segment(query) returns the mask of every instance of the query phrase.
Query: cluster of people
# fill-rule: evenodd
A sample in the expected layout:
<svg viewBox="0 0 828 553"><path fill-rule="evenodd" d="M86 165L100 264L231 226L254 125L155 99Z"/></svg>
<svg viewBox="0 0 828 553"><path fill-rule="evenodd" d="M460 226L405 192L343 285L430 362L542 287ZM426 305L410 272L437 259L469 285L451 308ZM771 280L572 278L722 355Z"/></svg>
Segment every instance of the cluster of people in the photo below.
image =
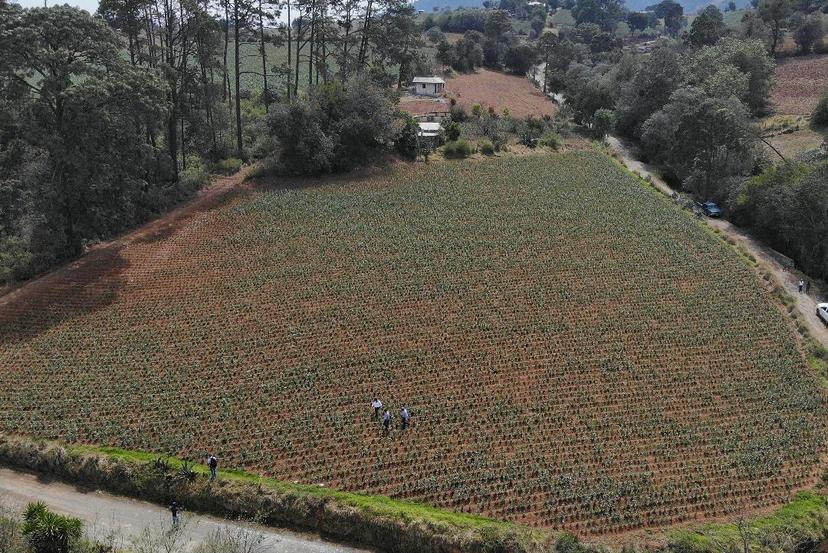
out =
<svg viewBox="0 0 828 553"><path fill-rule="evenodd" d="M392 422L392 416L388 409L384 409L382 401L375 397L371 402L371 407L373 410L373 419L375 420L379 419L381 414L385 434L390 433ZM400 430L406 430L410 423L411 416L406 406L403 405L400 410Z"/></svg>
<svg viewBox="0 0 828 553"><path fill-rule="evenodd" d="M804 280L800 279L798 282L798 289L799 293L809 293L810 287L810 281L808 280Z"/></svg>

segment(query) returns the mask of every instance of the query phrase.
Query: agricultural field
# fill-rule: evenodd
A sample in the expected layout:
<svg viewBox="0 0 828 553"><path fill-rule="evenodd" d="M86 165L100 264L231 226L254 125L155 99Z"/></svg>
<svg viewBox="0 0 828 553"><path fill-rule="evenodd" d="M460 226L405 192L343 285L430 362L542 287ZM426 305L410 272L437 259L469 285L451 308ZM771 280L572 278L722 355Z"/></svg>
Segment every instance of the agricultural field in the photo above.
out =
<svg viewBox="0 0 828 553"><path fill-rule="evenodd" d="M128 237L0 300L0 431L196 457L213 450L224 464L294 481L405 499L532 525L599 534L707 518L784 503L796 490L814 485L826 447L827 396L798 349L792 327L750 267L728 245L599 152L574 153L407 165L325 180L274 181L239 191L220 204L193 212L170 226ZM396 415L403 404L413 412L412 428L384 435L368 408L375 395Z"/></svg>
<svg viewBox="0 0 828 553"><path fill-rule="evenodd" d="M777 63L775 74L775 85L771 90L770 95L771 105L776 113L786 115L810 115L820 98L828 88L828 54L781 58Z"/></svg>
<svg viewBox="0 0 828 553"><path fill-rule="evenodd" d="M517 117L550 115L554 115L557 110L556 105L552 102L525 77L503 73L486 69L479 69L474 73L458 74L446 80L447 95L456 99L458 103L469 109L475 104L479 104L487 108L492 107L499 113L508 108L512 115Z"/></svg>

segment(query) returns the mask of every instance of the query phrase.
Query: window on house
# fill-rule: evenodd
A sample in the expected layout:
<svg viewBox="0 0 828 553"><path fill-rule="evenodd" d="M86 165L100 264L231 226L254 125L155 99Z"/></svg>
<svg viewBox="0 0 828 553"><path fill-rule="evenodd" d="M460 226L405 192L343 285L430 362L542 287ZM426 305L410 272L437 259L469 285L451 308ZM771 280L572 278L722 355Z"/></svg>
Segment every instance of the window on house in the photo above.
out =
<svg viewBox="0 0 828 553"><path fill-rule="evenodd" d="M424 83L422 83L422 88L424 89L426 88L426 84Z"/></svg>

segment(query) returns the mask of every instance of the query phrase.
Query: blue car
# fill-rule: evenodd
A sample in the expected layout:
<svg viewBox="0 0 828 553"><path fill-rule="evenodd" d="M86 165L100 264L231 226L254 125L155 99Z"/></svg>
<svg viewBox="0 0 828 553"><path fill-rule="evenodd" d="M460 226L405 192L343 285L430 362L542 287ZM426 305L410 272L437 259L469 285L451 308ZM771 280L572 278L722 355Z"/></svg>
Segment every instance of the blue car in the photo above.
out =
<svg viewBox="0 0 828 553"><path fill-rule="evenodd" d="M721 217L722 213L721 209L713 202L708 201L701 204L701 210L706 216L714 218Z"/></svg>

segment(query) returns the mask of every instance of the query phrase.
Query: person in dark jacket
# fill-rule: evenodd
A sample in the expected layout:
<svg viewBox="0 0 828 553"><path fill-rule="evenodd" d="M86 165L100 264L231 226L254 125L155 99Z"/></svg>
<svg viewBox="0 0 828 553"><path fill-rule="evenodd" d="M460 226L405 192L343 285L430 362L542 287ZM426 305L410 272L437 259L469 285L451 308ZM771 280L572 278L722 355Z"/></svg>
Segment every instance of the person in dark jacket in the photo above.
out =
<svg viewBox="0 0 828 553"><path fill-rule="evenodd" d="M218 464L217 459L213 454L208 454L207 463L210 469L211 476L210 479L211 481L215 481L217 477L217 466Z"/></svg>
<svg viewBox="0 0 828 553"><path fill-rule="evenodd" d="M178 527L180 522L180 512L184 510L177 501L172 501L172 502L169 508L172 514L172 523L174 527Z"/></svg>

